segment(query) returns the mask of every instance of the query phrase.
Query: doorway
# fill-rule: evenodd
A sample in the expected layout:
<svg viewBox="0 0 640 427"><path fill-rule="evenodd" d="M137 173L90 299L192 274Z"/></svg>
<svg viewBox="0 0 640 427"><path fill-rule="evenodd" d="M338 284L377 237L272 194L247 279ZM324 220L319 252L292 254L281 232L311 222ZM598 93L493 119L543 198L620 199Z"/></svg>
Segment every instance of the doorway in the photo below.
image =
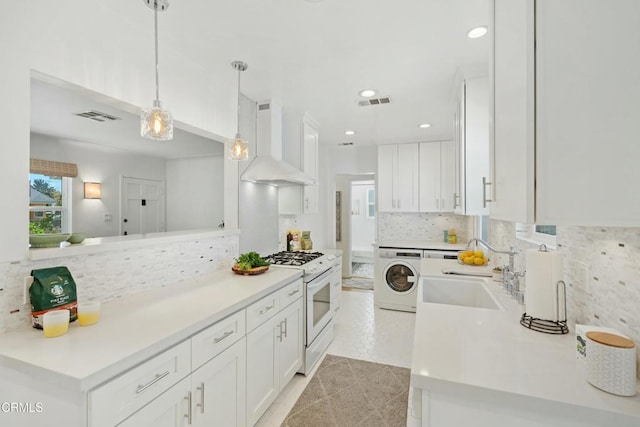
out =
<svg viewBox="0 0 640 427"><path fill-rule="evenodd" d="M120 235L142 234L165 231L165 183L162 181L125 177L121 177L121 214Z"/></svg>
<svg viewBox="0 0 640 427"><path fill-rule="evenodd" d="M360 175L336 175L337 200L336 219L336 247L343 250L343 287L360 289L373 290L373 246L376 236L376 195L375 176L371 174L364 174Z"/></svg>

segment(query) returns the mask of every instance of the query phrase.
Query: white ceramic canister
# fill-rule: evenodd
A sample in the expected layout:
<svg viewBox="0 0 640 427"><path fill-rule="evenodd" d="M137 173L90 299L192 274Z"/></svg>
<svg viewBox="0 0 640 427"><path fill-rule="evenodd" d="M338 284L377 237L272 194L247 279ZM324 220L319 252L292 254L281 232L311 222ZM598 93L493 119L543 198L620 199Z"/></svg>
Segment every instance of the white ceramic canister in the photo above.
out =
<svg viewBox="0 0 640 427"><path fill-rule="evenodd" d="M588 350L586 355L587 369L587 381L601 390L620 396L633 396L637 393L636 380L636 348L634 342L621 336L605 332L590 331L586 333Z"/></svg>

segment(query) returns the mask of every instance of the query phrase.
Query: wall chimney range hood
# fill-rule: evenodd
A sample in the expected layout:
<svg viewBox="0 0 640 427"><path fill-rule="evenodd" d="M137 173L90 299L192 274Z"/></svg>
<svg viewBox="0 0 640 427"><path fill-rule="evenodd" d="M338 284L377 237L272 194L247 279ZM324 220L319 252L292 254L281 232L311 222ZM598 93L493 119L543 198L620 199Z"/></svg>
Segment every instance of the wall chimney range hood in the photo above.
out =
<svg viewBox="0 0 640 427"><path fill-rule="evenodd" d="M241 176L241 180L272 185L310 185L315 184L314 180L282 159L282 110L280 106L270 101L258 103L257 122L257 143L256 156Z"/></svg>

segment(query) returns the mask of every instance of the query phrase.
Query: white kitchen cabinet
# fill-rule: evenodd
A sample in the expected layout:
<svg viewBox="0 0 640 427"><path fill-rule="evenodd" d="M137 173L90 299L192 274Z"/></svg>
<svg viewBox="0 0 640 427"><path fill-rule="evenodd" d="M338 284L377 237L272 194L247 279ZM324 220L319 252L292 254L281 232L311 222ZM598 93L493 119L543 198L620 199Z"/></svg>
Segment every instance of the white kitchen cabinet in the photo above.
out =
<svg viewBox="0 0 640 427"><path fill-rule="evenodd" d="M191 374L192 412L193 426L200 427L217 425L222 426L246 426L246 340L243 338Z"/></svg>
<svg viewBox="0 0 640 427"><path fill-rule="evenodd" d="M640 150L637 140L637 119L640 115L640 49L640 4L634 0L603 2L596 0L568 0L560 2L548 0L493 0L492 111L493 190L491 216L496 219L543 224L640 226L640 197L629 188L640 179L640 170L637 166Z"/></svg>
<svg viewBox="0 0 640 427"><path fill-rule="evenodd" d="M119 425L127 427L166 427L185 426L204 427L213 425L230 426L246 426L245 394L246 388L245 382L246 362L246 342L243 338L218 355L187 377L160 395Z"/></svg>
<svg viewBox="0 0 640 427"><path fill-rule="evenodd" d="M316 184L312 185L296 186L284 186L279 188L279 214L311 214L318 213L319 187L318 188L319 176L319 158L318 154L319 144L319 133L317 123L305 114L300 124L300 134L298 138L293 138L300 146L300 161L292 161L293 165L300 168L304 173L315 180Z"/></svg>
<svg viewBox="0 0 640 427"><path fill-rule="evenodd" d="M302 292L293 293L300 288L292 287L286 287L278 296L280 301L297 294L297 299L293 302L252 330L247 336L247 396L246 400L247 420L248 425L255 424L302 365L303 349L303 305ZM302 286L301 280L296 283Z"/></svg>
<svg viewBox="0 0 640 427"><path fill-rule="evenodd" d="M190 407L193 397L190 390L191 382L189 377L182 380L127 419L117 425L123 427L179 427L193 425L189 417L194 415Z"/></svg>
<svg viewBox="0 0 640 427"><path fill-rule="evenodd" d="M455 205L454 212L463 215L487 215L489 211L487 203L490 192L487 188L490 184L489 137L489 90L486 69L482 66L477 66L458 71L455 80L456 109L454 113L454 136L456 169L454 199Z"/></svg>
<svg viewBox="0 0 640 427"><path fill-rule="evenodd" d="M335 315L341 306L342 284L342 256L337 256L332 268L334 269L331 275L330 282L331 282L330 295L331 308L334 314Z"/></svg>
<svg viewBox="0 0 640 427"><path fill-rule="evenodd" d="M407 144L400 144L382 145L378 147L378 210L382 212L417 212L419 207L419 143L409 143Z"/></svg>
<svg viewBox="0 0 640 427"><path fill-rule="evenodd" d="M453 200L454 202L455 149L453 141L443 141L439 142L434 142L420 143L419 150L419 208L420 212L452 212L454 209Z"/></svg>

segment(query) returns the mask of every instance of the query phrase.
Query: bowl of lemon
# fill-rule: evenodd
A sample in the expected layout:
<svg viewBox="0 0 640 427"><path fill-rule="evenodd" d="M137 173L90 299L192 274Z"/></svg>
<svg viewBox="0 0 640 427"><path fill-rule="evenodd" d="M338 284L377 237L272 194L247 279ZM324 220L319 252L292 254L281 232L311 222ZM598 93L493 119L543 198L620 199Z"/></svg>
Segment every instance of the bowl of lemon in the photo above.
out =
<svg viewBox="0 0 640 427"><path fill-rule="evenodd" d="M458 253L457 259L459 264L474 266L485 266L489 261L482 250L466 250Z"/></svg>

